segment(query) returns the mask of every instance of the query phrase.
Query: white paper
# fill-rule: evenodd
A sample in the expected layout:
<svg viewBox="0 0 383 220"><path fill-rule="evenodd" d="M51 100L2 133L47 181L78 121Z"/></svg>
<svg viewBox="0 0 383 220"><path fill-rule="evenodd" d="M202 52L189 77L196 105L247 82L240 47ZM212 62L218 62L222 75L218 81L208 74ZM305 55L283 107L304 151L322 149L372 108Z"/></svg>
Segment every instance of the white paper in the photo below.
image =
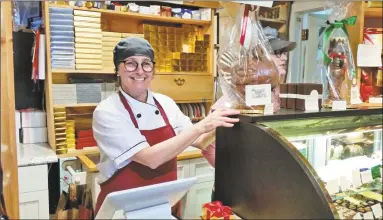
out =
<svg viewBox="0 0 383 220"><path fill-rule="evenodd" d="M380 67L382 66L381 53L382 48L378 46L373 45L359 44L357 52L357 66L360 67Z"/></svg>
<svg viewBox="0 0 383 220"><path fill-rule="evenodd" d="M370 220L374 219L373 214L372 212L367 212L363 214L364 219L367 219L365 220L370 219L372 219Z"/></svg>
<svg viewBox="0 0 383 220"><path fill-rule="evenodd" d="M264 115L273 115L274 111L273 112L274 108L272 107L274 107L273 103L268 103L270 104L266 104L264 110Z"/></svg>
<svg viewBox="0 0 383 220"><path fill-rule="evenodd" d="M269 84L262 84L260 85L247 85L245 88L245 101L247 106L258 105L263 105L270 104L271 102L271 85Z"/></svg>
<svg viewBox="0 0 383 220"><path fill-rule="evenodd" d="M331 179L333 180L328 181L326 185L326 188L327 190L330 195L333 195L339 192L339 179Z"/></svg>
<svg viewBox="0 0 383 220"><path fill-rule="evenodd" d="M351 89L351 101L350 99L351 104L361 104L362 102L360 98L360 95L359 90L357 86L353 86Z"/></svg>
<svg viewBox="0 0 383 220"><path fill-rule="evenodd" d="M362 184L361 180L360 173L359 169L355 169L357 170L353 170L352 173L352 183L354 188L360 187Z"/></svg>
<svg viewBox="0 0 383 220"><path fill-rule="evenodd" d="M271 8L273 4L273 1L231 1L233 2L247 4L260 6L265 7Z"/></svg>
<svg viewBox="0 0 383 220"><path fill-rule="evenodd" d="M363 184L371 183L373 180L372 176L371 171L369 168L368 170L362 171L361 174L361 179Z"/></svg>
<svg viewBox="0 0 383 220"><path fill-rule="evenodd" d="M356 215L352 218L355 219L362 219L362 217L360 213L356 213Z"/></svg>
<svg viewBox="0 0 383 220"><path fill-rule="evenodd" d="M347 104L346 106L346 101L342 101L340 100L338 101L333 101L332 106L332 110L335 111L342 110L346 110Z"/></svg>
<svg viewBox="0 0 383 220"><path fill-rule="evenodd" d="M314 91L311 91L310 95L305 98L305 111L319 111L319 106L318 102L319 98L319 95L317 90L312 90Z"/></svg>
<svg viewBox="0 0 383 220"><path fill-rule="evenodd" d="M383 216L382 209L381 205L379 203L377 204L376 204L371 207L372 209L373 215L374 213L375 218L379 218Z"/></svg>
<svg viewBox="0 0 383 220"><path fill-rule="evenodd" d="M346 176L341 176L340 179L340 187L342 192L343 190L343 192L348 190L349 188L350 190L350 183Z"/></svg>
<svg viewBox="0 0 383 220"><path fill-rule="evenodd" d="M41 34L40 37L39 47L38 64L38 79L43 80L45 80L46 71L45 64L45 45L45 35Z"/></svg>

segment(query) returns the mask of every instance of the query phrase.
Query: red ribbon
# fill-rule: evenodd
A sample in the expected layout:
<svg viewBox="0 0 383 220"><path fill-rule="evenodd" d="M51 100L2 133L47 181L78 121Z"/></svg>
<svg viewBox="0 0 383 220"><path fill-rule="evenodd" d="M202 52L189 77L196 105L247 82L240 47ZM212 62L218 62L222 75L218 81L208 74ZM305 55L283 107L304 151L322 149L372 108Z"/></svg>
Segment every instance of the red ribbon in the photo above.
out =
<svg viewBox="0 0 383 220"><path fill-rule="evenodd" d="M250 6L249 5L245 5L244 14L242 18L242 23L240 39L240 43L243 47L245 40L247 28L248 18L249 10Z"/></svg>
<svg viewBox="0 0 383 220"><path fill-rule="evenodd" d="M206 219L209 219L213 217L226 219L230 219L231 214L232 216L232 211L230 207L226 206L223 206L221 202L219 201L215 201L213 202L207 203L203 205L203 209L204 207L207 211L206 212Z"/></svg>
<svg viewBox="0 0 383 220"><path fill-rule="evenodd" d="M339 54L335 52L333 52L329 54L329 57L333 59L334 58L346 59L346 56L343 54Z"/></svg>
<svg viewBox="0 0 383 220"><path fill-rule="evenodd" d="M368 36L371 34L382 34L383 32L383 31L379 31L376 29L364 28L364 32L363 35L364 39L365 39L372 43L373 44L374 44L370 37Z"/></svg>

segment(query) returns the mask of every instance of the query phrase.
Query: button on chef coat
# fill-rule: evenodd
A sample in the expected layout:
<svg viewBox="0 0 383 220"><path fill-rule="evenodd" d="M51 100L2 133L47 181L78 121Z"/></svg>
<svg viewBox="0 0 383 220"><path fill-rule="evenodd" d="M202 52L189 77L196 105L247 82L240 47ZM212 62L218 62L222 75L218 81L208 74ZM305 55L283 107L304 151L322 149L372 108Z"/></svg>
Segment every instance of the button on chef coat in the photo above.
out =
<svg viewBox="0 0 383 220"><path fill-rule="evenodd" d="M97 166L100 172L100 183L111 177L118 169L122 168L131 162L134 155L141 150L149 145L144 137L139 130L151 130L165 126L165 122L162 117L154 101L153 95L165 111L171 125L177 135L186 128L192 126L190 118L184 115L174 101L167 96L149 91L146 103L138 101L130 96L120 89L132 110L138 124L139 129L135 128L128 112L123 105L117 92L104 100L98 105L93 114L93 133L100 151L100 161Z"/></svg>

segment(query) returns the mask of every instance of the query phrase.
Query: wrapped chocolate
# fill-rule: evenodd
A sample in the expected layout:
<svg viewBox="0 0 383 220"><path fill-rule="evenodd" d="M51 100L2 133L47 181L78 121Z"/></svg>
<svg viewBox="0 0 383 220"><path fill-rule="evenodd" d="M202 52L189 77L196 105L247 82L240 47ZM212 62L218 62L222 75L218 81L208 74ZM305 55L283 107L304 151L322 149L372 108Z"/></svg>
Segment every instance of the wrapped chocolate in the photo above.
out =
<svg viewBox="0 0 383 220"><path fill-rule="evenodd" d="M357 81L357 76L353 57L350 45L349 38L346 26L355 24L357 18L356 16L344 18L347 14L349 2L345 1L340 1L336 2L330 2L327 11L329 16L328 25L321 35L320 40L319 47L322 51L322 55L319 64L319 68L321 68L321 72L324 76L324 89L323 106L331 106L333 101L346 101L348 105L359 104L361 101Z"/></svg>
<svg viewBox="0 0 383 220"><path fill-rule="evenodd" d="M228 41L223 43L218 54L217 66L219 75L219 82L223 93L227 98L228 101L227 106L233 108L243 110L250 113L261 113L266 105L273 104L273 108L274 112L278 111L280 107L279 96L279 73L273 61L270 56L273 52L264 34L261 26L255 15L251 5L241 4L241 9L237 16L235 23L231 26Z"/></svg>
<svg viewBox="0 0 383 220"><path fill-rule="evenodd" d="M232 212L231 208L227 206L225 206L219 201L214 201L212 202L211 202L203 204L202 209L202 219L206 220L217 219L227 220L238 219L242 219L240 218Z"/></svg>

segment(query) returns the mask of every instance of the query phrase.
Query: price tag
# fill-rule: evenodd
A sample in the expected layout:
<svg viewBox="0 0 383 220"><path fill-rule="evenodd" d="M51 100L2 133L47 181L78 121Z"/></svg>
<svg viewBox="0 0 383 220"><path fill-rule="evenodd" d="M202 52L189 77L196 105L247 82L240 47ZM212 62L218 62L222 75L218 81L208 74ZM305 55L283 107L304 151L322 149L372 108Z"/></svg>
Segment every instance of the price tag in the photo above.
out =
<svg viewBox="0 0 383 220"><path fill-rule="evenodd" d="M317 90L312 90L314 91L311 91L310 95L305 98L305 111L319 111L319 106L318 102L319 98L319 95Z"/></svg>
<svg viewBox="0 0 383 220"><path fill-rule="evenodd" d="M369 169L361 171L361 179L363 184L365 184L373 182L372 173L371 175L371 171L372 170Z"/></svg>
<svg viewBox="0 0 383 220"><path fill-rule="evenodd" d="M358 170L353 170L352 173L352 183L354 188L360 187L362 184L360 175L360 171L357 169Z"/></svg>
<svg viewBox="0 0 383 220"><path fill-rule="evenodd" d="M326 185L326 188L330 195L333 195L339 192L339 179L333 179L329 181L328 181Z"/></svg>
<svg viewBox="0 0 383 220"><path fill-rule="evenodd" d="M340 179L340 185L341 191L347 191L350 187L350 183L346 176L341 176Z"/></svg>
<svg viewBox="0 0 383 220"><path fill-rule="evenodd" d="M347 101L333 101L332 104L332 109L333 111L346 110L347 105L346 102Z"/></svg>
<svg viewBox="0 0 383 220"><path fill-rule="evenodd" d="M355 219L362 219L362 217L360 213L358 213L352 218Z"/></svg>
<svg viewBox="0 0 383 220"><path fill-rule="evenodd" d="M273 103L268 103L270 104L266 104L264 110L264 115L273 115L274 111L274 107Z"/></svg>
<svg viewBox="0 0 383 220"><path fill-rule="evenodd" d="M359 90L357 86L353 86L351 89L351 101L350 99L351 104L361 104L362 102L360 98L360 95Z"/></svg>
<svg viewBox="0 0 383 220"><path fill-rule="evenodd" d="M247 85L245 88L245 101L247 106L258 105L263 105L270 104L271 102L271 85L269 84L263 84L261 85Z"/></svg>
<svg viewBox="0 0 383 220"><path fill-rule="evenodd" d="M383 216L382 210L382 206L378 203L379 204L376 204L371 207L372 209L373 215L374 213L375 218L379 218Z"/></svg>
<svg viewBox="0 0 383 220"><path fill-rule="evenodd" d="M373 214L372 212L367 212L363 214L364 219L374 219Z"/></svg>

